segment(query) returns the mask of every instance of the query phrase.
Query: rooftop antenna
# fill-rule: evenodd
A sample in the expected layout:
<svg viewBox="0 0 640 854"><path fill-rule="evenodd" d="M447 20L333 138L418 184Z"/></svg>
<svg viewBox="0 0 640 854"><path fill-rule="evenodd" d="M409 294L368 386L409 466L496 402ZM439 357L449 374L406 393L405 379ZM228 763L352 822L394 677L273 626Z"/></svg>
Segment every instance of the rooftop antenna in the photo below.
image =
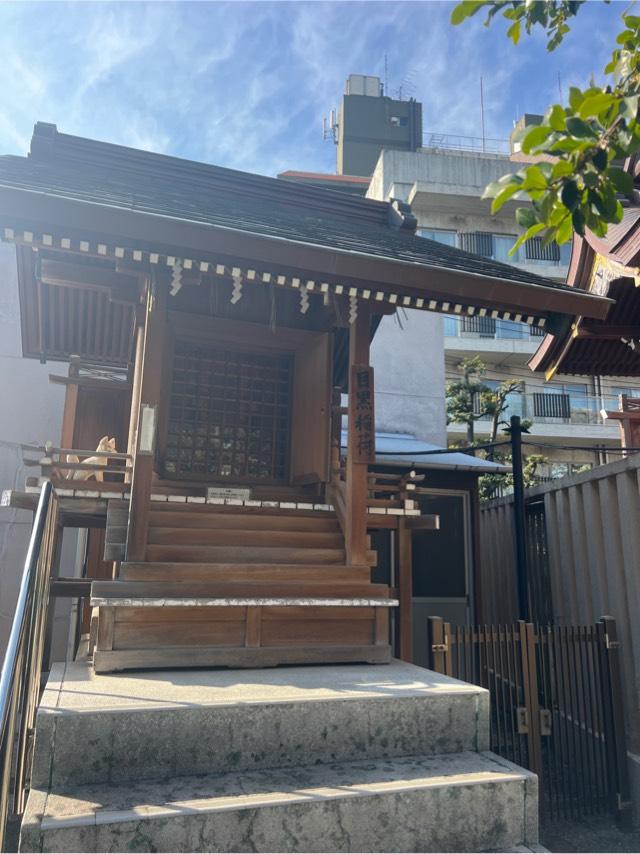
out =
<svg viewBox="0 0 640 854"><path fill-rule="evenodd" d="M485 125L484 105L483 82L483 78L481 75L480 80L480 95L481 117L482 141L482 148L483 154L486 150Z"/></svg>
<svg viewBox="0 0 640 854"><path fill-rule="evenodd" d="M338 121L336 108L330 110L329 117L323 117L322 124L323 141L330 140L337 144L338 142Z"/></svg>
<svg viewBox="0 0 640 854"><path fill-rule="evenodd" d="M387 96L388 90L388 60L386 52L384 55L384 90L383 94Z"/></svg>

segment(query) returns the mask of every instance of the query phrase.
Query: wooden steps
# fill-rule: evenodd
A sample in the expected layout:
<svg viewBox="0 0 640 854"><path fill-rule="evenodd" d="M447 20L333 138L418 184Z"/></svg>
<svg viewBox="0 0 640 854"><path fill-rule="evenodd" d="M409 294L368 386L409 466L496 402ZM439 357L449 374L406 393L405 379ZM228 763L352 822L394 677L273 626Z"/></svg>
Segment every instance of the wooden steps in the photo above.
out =
<svg viewBox="0 0 640 854"><path fill-rule="evenodd" d="M177 509L171 504L164 507L152 509L149 515L149 525L153 528L164 526L191 529L201 528L210 529L268 531L325 532L342 534L335 514L310 511L270 512L268 508L244 508L239 511L231 507L212 510L210 505L184 505L184 509Z"/></svg>
<svg viewBox="0 0 640 854"><path fill-rule="evenodd" d="M310 549L336 549L343 550L344 540L340 532L310 531L231 529L217 528L163 527L150 527L148 541L149 545L178 545L199 546L203 545L226 546L237 546L239 542L246 546L259 547L259 546Z"/></svg>
<svg viewBox="0 0 640 854"><path fill-rule="evenodd" d="M171 581L167 582L133 581L94 581L91 590L92 600L103 599L115 600L138 599L158 600L169 599L201 599L206 600L232 598L287 598L291 599L318 598L332 598L339 599L356 598L369 599L376 598L384 600L388 598L388 586L379 584L343 582L333 583L329 585L325 582L288 581L284 582L270 581L247 582L206 580L197 582Z"/></svg>
<svg viewBox="0 0 640 854"><path fill-rule="evenodd" d="M323 582L329 585L342 582L353 583L370 581L371 571L369 566L348 566L337 564L303 564L235 563L131 562L121 564L119 577L120 581L173 581L188 582L219 581L255 582L259 581L292 582L304 581Z"/></svg>
<svg viewBox="0 0 640 854"><path fill-rule="evenodd" d="M345 549L336 548L297 548L257 546L159 545L150 544L147 548L147 560L154 562L176 561L191 562L288 563L286 564L311 563L344 564L346 559ZM371 552L372 566L375 553Z"/></svg>
<svg viewBox="0 0 640 854"><path fill-rule="evenodd" d="M117 581L95 581L90 594L98 615L93 634L96 641L94 663L98 672L135 667L182 666L259 666L317 661L388 661L390 657L389 634L389 587L371 583L371 567L376 563L376 552L368 551L366 565L347 566L344 539L335 511L160 501L152 503L145 561L121 562ZM110 552L120 560L126 539L127 509L125 502L112 501L110 505L107 539Z"/></svg>

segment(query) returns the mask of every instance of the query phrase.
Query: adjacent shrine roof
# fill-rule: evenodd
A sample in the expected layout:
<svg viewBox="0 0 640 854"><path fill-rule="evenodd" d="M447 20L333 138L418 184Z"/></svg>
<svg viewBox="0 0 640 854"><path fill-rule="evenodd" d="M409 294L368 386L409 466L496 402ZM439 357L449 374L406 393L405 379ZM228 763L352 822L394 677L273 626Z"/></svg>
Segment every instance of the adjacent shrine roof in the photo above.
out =
<svg viewBox="0 0 640 854"><path fill-rule="evenodd" d="M59 133L54 125L36 124L28 157L0 156L0 236L15 242L145 266L157 264L214 272L237 269L239 275L285 286L320 288L346 296L447 313L487 315L541 325L575 314L600 319L606 316L612 302L498 262L415 236L415 219L404 203L374 201L335 191L292 183Z"/></svg>
<svg viewBox="0 0 640 854"><path fill-rule="evenodd" d="M606 238L599 238L588 231L583 239L575 236L567 283L577 291L592 293L614 299L615 303L605 319L597 320L578 315L558 334L546 336L529 363L532 370L543 371L549 379L557 372L569 374L638 377L640 371L640 203L627 203L620 223L610 226ZM636 185L640 185L639 175L635 175ZM626 168L635 169L632 162Z"/></svg>

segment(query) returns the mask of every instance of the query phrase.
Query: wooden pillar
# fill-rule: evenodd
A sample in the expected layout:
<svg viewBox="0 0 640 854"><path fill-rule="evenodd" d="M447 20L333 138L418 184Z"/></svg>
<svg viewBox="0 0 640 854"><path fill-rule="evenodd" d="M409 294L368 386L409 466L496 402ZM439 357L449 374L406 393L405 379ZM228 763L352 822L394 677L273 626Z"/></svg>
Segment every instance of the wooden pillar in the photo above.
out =
<svg viewBox="0 0 640 854"><path fill-rule="evenodd" d="M412 662L412 531L405 518L399 518L397 531L396 566L396 581L399 605L397 612L396 635L396 656L403 661Z"/></svg>
<svg viewBox="0 0 640 854"><path fill-rule="evenodd" d="M367 564L367 516L368 470L369 463L375 459L375 447L363 447L363 435L368 434L370 443L375 443L375 427L373 415L373 404L374 392L372 372L369 372L369 408L360 406L359 396L362 392L357 388L358 378L369 365L370 335L370 307L367 301L358 301L357 316L350 328L349 347L349 394L348 417L347 467L346 474L347 513L346 538L347 560L348 564ZM363 416L370 419L365 432L362 425Z"/></svg>
<svg viewBox="0 0 640 854"><path fill-rule="evenodd" d="M71 449L75 447L74 440L75 427L78 398L78 385L71 383L65 386L65 397L60 445L64 449ZM68 373L70 379L77 378L79 372L79 368L76 362L70 361Z"/></svg>
<svg viewBox="0 0 640 854"><path fill-rule="evenodd" d="M126 561L144 561L146 551L151 489L153 474L155 443L158 419L158 411L162 388L162 374L163 358L166 335L166 318L167 282L159 278L151 281L147 289L147 302L144 329L144 337L137 420L129 512L126 551Z"/></svg>
<svg viewBox="0 0 640 854"><path fill-rule="evenodd" d="M136 325L136 342L133 371L131 401L127 453L133 458L136 446L137 428L139 414L144 346L145 334L145 325L143 317L143 322ZM125 482L131 482L131 473L125 474Z"/></svg>

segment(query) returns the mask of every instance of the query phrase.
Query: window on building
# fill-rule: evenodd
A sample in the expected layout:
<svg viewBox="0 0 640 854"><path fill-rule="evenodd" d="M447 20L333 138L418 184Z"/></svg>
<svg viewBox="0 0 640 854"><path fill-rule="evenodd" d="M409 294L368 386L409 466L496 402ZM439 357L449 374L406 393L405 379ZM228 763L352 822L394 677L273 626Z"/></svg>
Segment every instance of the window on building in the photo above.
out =
<svg viewBox="0 0 640 854"><path fill-rule="evenodd" d="M613 386L611 389L611 394L617 396L621 395L625 395L629 397L640 397L640 388L627 387L623 386Z"/></svg>
<svg viewBox="0 0 640 854"><path fill-rule="evenodd" d="M556 381L545 384L541 393L534 394L534 414L543 417L570 419L572 423L587 423L589 419L590 407L593 402L589 399L588 384Z"/></svg>
<svg viewBox="0 0 640 854"><path fill-rule="evenodd" d="M459 238L460 247L466 251L502 262L512 264L520 259L520 249L512 257L509 253L516 240L516 235L506 235L477 231L479 232L460 233Z"/></svg>
<svg viewBox="0 0 640 854"><path fill-rule="evenodd" d="M557 264L560 260L560 249L557 243L553 242L545 245L541 237L533 237L526 241L523 245L526 262L541 262L549 264Z"/></svg>
<svg viewBox="0 0 640 854"><path fill-rule="evenodd" d="M418 229L418 235L425 238L450 246L455 247L457 246L457 233L455 230L433 229L424 228L422 229Z"/></svg>
<svg viewBox="0 0 640 854"><path fill-rule="evenodd" d="M516 235L499 235L493 234L493 259L505 263L513 263L518 260L519 249L512 257L509 253L516 240Z"/></svg>
<svg viewBox="0 0 640 854"><path fill-rule="evenodd" d="M581 407L586 409L588 406L588 385L585 383L579 383L555 381L554 382L546 383L543 388L544 393L549 394L556 394L560 393L568 395L570 398L572 406L577 408Z"/></svg>

